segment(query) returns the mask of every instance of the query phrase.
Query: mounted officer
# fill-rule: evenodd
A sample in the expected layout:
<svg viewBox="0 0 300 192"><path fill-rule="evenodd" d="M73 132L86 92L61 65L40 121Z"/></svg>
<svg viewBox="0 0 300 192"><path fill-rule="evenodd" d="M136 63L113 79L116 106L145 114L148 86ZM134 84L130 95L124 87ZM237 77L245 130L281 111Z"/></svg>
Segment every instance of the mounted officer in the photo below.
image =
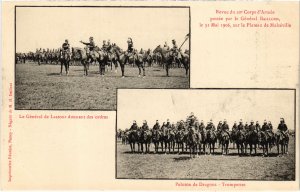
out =
<svg viewBox="0 0 300 192"><path fill-rule="evenodd" d="M171 49L173 57L176 58L178 54L178 50L179 52L178 47L175 40L173 38L172 43L172 48Z"/></svg>
<svg viewBox="0 0 300 192"><path fill-rule="evenodd" d="M125 64L129 61L129 57L133 55L134 53L133 43L132 38L129 37L127 41L128 47L126 52L125 53Z"/></svg>
<svg viewBox="0 0 300 192"><path fill-rule="evenodd" d="M229 131L229 125L227 124L227 120L225 119L223 124L222 125L221 129L223 133L224 133L224 132L228 134L228 136L230 136Z"/></svg>
<svg viewBox="0 0 300 192"><path fill-rule="evenodd" d="M69 58L70 54L70 45L67 39L66 39L64 43L62 45L62 50L63 54L67 54Z"/></svg>
<svg viewBox="0 0 300 192"><path fill-rule="evenodd" d="M280 122L277 129L279 133L281 133L284 137L288 137L288 129L286 124L285 123L284 118L280 118Z"/></svg>
<svg viewBox="0 0 300 192"><path fill-rule="evenodd" d="M222 121L219 121L218 125L217 126L217 131L220 132L221 132L222 128Z"/></svg>
<svg viewBox="0 0 300 192"><path fill-rule="evenodd" d="M182 119L179 123L178 128L177 127L178 131L184 131L185 127L184 126L184 122Z"/></svg>
<svg viewBox="0 0 300 192"><path fill-rule="evenodd" d="M136 121L134 120L132 125L129 130L132 131L137 131L138 129L138 127Z"/></svg>
<svg viewBox="0 0 300 192"><path fill-rule="evenodd" d="M242 119L241 118L238 126L239 127L237 127L239 131L245 131L245 127L244 127Z"/></svg>
<svg viewBox="0 0 300 192"><path fill-rule="evenodd" d="M261 125L260 127L259 121L256 121L255 129L257 133L258 132L261 130Z"/></svg>
<svg viewBox="0 0 300 192"><path fill-rule="evenodd" d="M92 56L94 55L95 45L93 37L91 37L90 36L89 41L88 43L81 41L80 42L85 45L87 46L87 52L88 60L89 62L94 59L93 58Z"/></svg>
<svg viewBox="0 0 300 192"><path fill-rule="evenodd" d="M197 117L195 116L193 112L191 112L190 116L187 117L187 121L189 121L189 125L191 126L195 126L194 125L197 120Z"/></svg>
<svg viewBox="0 0 300 192"><path fill-rule="evenodd" d="M232 128L232 132L236 132L238 129L237 123L238 122L234 121L234 124Z"/></svg>
<svg viewBox="0 0 300 192"><path fill-rule="evenodd" d="M143 124L141 128L142 131L149 131L149 127L146 120L145 121L144 119Z"/></svg>
<svg viewBox="0 0 300 192"><path fill-rule="evenodd" d="M159 121L157 119L156 122L153 127L153 130L157 131L161 129L160 128Z"/></svg>
<svg viewBox="0 0 300 192"><path fill-rule="evenodd" d="M210 122L207 123L206 130L209 131L215 131L215 127L211 119Z"/></svg>

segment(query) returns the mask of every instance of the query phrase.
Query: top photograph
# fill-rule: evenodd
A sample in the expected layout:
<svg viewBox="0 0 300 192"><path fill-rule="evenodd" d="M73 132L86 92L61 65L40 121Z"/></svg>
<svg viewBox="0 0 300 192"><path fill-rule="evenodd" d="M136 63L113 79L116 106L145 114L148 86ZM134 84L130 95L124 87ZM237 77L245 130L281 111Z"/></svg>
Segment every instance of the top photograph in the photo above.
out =
<svg viewBox="0 0 300 192"><path fill-rule="evenodd" d="M190 42L191 38L190 27L190 7L139 7L109 6L105 7L91 6L61 6L15 6L15 110L116 110L117 88L190 88Z"/></svg>

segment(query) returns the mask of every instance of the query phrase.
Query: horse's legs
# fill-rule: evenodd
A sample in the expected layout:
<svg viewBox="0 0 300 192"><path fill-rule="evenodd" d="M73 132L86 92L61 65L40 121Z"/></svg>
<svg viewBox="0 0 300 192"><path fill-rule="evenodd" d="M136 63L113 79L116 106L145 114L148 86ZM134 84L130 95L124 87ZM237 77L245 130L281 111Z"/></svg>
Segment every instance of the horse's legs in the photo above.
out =
<svg viewBox="0 0 300 192"><path fill-rule="evenodd" d="M63 62L61 60L61 70L60 75L62 75L63 66Z"/></svg>
<svg viewBox="0 0 300 192"><path fill-rule="evenodd" d="M139 70L139 74L138 77L142 76L141 75L141 68L140 64L137 64Z"/></svg>
<svg viewBox="0 0 300 192"><path fill-rule="evenodd" d="M169 76L169 65L171 64L167 63L166 64L166 74L168 78Z"/></svg>
<svg viewBox="0 0 300 192"><path fill-rule="evenodd" d="M122 74L122 77L126 77L124 75L124 72L125 64L121 63L120 62Z"/></svg>

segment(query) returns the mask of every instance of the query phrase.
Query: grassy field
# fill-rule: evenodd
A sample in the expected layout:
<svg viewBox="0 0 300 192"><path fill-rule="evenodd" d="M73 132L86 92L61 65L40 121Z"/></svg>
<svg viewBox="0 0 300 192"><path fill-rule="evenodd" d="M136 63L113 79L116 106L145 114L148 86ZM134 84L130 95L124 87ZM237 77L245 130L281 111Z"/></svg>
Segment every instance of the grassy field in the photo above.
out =
<svg viewBox="0 0 300 192"><path fill-rule="evenodd" d="M89 77L83 77L83 66L70 66L70 73L68 77L64 74L60 77L60 65L39 65L31 63L24 64L16 64L16 109L91 109L114 110L116 109L116 88L189 88L189 78L185 76L185 71L183 68L170 70L170 77L165 77L166 73L164 69L158 67L146 68L146 78L138 78L138 68L133 68L129 66L125 66L125 74L126 78L122 79L120 68L117 73L108 71L104 77L99 77L99 66L90 66Z"/></svg>
<svg viewBox="0 0 300 192"><path fill-rule="evenodd" d="M226 156L222 156L219 149L216 150L218 154L214 155L202 155L197 158L190 158L189 154L183 154L179 155L175 153L166 155L161 153L157 154L153 154L153 144L151 145L151 154L134 154L130 153L130 146L117 143L117 178L149 178L172 179L221 179L244 180L295 180L295 144L294 138L290 138L289 149L289 154L281 156L277 156L275 146L272 150L271 154L267 157L262 157L262 150L257 150L258 154L255 156L238 156L236 149L229 149L230 154Z"/></svg>

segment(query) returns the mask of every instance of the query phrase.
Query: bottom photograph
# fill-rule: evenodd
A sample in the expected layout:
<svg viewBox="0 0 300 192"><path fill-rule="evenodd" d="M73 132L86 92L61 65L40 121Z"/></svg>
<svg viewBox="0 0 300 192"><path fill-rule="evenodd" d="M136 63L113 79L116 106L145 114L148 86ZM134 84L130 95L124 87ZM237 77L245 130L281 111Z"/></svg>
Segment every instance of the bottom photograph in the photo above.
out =
<svg viewBox="0 0 300 192"><path fill-rule="evenodd" d="M116 141L116 179L175 179L224 180L250 180L283 181L295 181L296 147L295 135L296 125L295 90L245 89L118 89L117 112Z"/></svg>

